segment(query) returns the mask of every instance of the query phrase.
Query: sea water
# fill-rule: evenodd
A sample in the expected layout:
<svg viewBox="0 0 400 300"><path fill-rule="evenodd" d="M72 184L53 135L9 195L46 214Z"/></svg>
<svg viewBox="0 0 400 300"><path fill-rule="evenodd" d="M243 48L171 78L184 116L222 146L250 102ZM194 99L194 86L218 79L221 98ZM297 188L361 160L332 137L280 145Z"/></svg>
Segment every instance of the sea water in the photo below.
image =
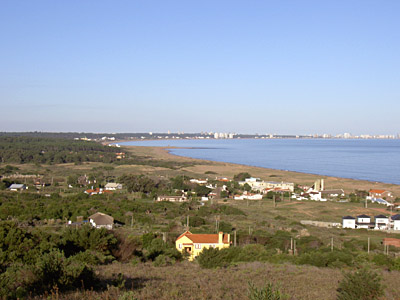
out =
<svg viewBox="0 0 400 300"><path fill-rule="evenodd" d="M120 143L123 145L146 146L175 147L183 147L170 149L171 153L176 155L208 160L241 164L276 169L339 177L389 183L400 184L400 139L391 140L385 139L368 139L364 140L354 139L198 139L194 140L157 140Z"/></svg>

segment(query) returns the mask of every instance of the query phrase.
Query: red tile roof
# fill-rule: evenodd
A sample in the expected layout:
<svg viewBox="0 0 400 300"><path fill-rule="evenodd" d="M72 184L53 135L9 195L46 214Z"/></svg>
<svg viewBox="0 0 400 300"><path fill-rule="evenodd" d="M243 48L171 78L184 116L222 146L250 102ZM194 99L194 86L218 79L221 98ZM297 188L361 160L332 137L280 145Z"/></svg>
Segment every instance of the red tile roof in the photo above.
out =
<svg viewBox="0 0 400 300"><path fill-rule="evenodd" d="M381 194L387 191L384 190L372 189L371 188L370 193L372 193Z"/></svg>
<svg viewBox="0 0 400 300"><path fill-rule="evenodd" d="M193 243L202 243L217 244L218 242L218 240L219 234L193 234L189 231L186 231L186 232L179 236L177 239L178 240L184 236L185 236L190 239ZM228 234L223 234L223 243L227 244L229 243L228 238Z"/></svg>

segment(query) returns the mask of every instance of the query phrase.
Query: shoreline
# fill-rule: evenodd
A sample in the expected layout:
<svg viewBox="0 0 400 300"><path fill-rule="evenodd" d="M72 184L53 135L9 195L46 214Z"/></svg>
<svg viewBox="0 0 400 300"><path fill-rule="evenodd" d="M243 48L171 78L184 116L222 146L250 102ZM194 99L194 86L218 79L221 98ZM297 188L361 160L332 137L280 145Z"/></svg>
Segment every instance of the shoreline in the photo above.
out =
<svg viewBox="0 0 400 300"><path fill-rule="evenodd" d="M191 149L194 147L178 147L156 146L144 146L122 145L120 147L126 147L129 149L135 149L139 148L146 149L157 153L153 153L159 159L173 160L180 159L178 160L197 162L204 164L202 168L184 168L184 171L189 171L197 174L196 169L206 170L205 166L209 166L209 170L213 167L222 172L216 172L219 176L224 177L233 178L233 175L242 172L249 172L252 176L259 177L266 181L285 181L305 185L311 185L316 180L322 178L326 180L326 189L336 189L341 188L347 192L353 192L357 190L381 189L390 190L395 196L400 194L400 185L382 182L324 175L286 170L282 170L242 164L226 162L215 161L204 159L194 158L186 156L182 156L171 153L171 150L176 149ZM203 171L202 178L205 175Z"/></svg>

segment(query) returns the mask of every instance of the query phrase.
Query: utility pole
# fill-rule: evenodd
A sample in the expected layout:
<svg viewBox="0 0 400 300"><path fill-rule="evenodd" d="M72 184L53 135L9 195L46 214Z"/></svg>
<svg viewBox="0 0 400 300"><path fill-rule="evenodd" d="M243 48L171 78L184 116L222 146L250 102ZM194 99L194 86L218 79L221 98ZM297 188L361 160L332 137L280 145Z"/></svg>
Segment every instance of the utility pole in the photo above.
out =
<svg viewBox="0 0 400 300"><path fill-rule="evenodd" d="M188 231L189 229L189 214L187 217L187 222L186 227Z"/></svg>
<svg viewBox="0 0 400 300"><path fill-rule="evenodd" d="M273 198L274 207L276 207L276 197L274 193Z"/></svg>
<svg viewBox="0 0 400 300"><path fill-rule="evenodd" d="M365 208L367 208L367 198L365 198Z"/></svg>
<svg viewBox="0 0 400 300"><path fill-rule="evenodd" d="M131 220L131 229L133 226L133 215L132 213Z"/></svg>
<svg viewBox="0 0 400 300"><path fill-rule="evenodd" d="M290 248L289 253L290 255L294 255L294 247L293 238L291 238L290 244Z"/></svg>
<svg viewBox="0 0 400 300"><path fill-rule="evenodd" d="M234 247L238 246L237 245L236 232L236 228L234 231Z"/></svg>
<svg viewBox="0 0 400 300"><path fill-rule="evenodd" d="M331 252L333 252L334 245L334 241L332 236L331 241Z"/></svg>
<svg viewBox="0 0 400 300"><path fill-rule="evenodd" d="M368 237L368 242L367 251L368 255L370 252L370 237Z"/></svg>

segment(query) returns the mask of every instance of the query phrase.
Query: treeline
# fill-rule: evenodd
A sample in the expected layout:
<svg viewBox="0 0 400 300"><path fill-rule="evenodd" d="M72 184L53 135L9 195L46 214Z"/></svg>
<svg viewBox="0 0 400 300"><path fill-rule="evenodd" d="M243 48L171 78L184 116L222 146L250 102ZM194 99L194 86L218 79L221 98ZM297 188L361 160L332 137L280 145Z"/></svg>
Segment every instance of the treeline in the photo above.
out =
<svg viewBox="0 0 400 300"><path fill-rule="evenodd" d="M22 164L27 163L50 164L71 163L94 162L102 162L109 163L117 160L116 155L120 150L117 148L105 146L95 142L69 140L65 139L40 138L32 137L18 137L2 136L0 139L0 162L5 163L15 163Z"/></svg>

